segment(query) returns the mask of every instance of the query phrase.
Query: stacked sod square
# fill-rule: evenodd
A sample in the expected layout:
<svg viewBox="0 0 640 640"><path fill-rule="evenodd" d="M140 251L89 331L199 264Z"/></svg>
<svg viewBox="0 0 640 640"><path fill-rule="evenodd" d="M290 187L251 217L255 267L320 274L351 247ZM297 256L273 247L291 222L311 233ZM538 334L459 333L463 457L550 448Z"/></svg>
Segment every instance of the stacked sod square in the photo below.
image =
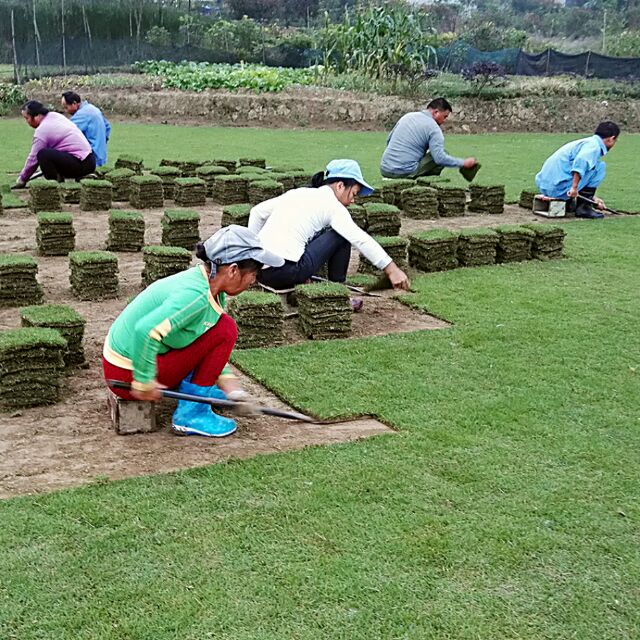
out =
<svg viewBox="0 0 640 640"><path fill-rule="evenodd" d="M230 174L232 175L218 176L214 179L213 194L213 199L217 202L223 205L233 204L246 203L248 199L247 185L248 185L247 179L242 175Z"/></svg>
<svg viewBox="0 0 640 640"><path fill-rule="evenodd" d="M541 260L558 259L563 257L564 241L566 233L564 229L558 225L544 224L530 224L523 226L531 230L535 235L532 241L532 257Z"/></svg>
<svg viewBox="0 0 640 640"><path fill-rule="evenodd" d="M66 255L75 248L75 231L73 227L73 218L70 213L60 212L43 212L38 214L37 218L38 222L36 230L36 240L39 254L46 256L61 256Z"/></svg>
<svg viewBox="0 0 640 640"><path fill-rule="evenodd" d="M158 175L136 175L130 179L130 196L129 201L131 205L137 209L160 208L164 205L164 188L162 180Z"/></svg>
<svg viewBox="0 0 640 640"><path fill-rule="evenodd" d="M293 171L288 174L292 176L294 183L294 188L309 187L311 182L311 178L310 174L304 171Z"/></svg>
<svg viewBox="0 0 640 640"><path fill-rule="evenodd" d="M235 173L238 175L249 175L254 176L261 175L270 174L271 172L265 168L253 165L241 165L236 169Z"/></svg>
<svg viewBox="0 0 640 640"><path fill-rule="evenodd" d="M206 195L209 197L213 197L213 189L216 176L229 174L229 170L224 166L206 165L196 169L196 177L202 179L206 184Z"/></svg>
<svg viewBox="0 0 640 640"><path fill-rule="evenodd" d="M519 201L518 205L530 211L534 210L533 209L534 199L538 192L526 190L522 190L520 194Z"/></svg>
<svg viewBox="0 0 640 640"><path fill-rule="evenodd" d="M282 184L274 180L266 179L263 179L249 182L248 189L248 199L250 203L254 205L269 199L274 198L280 195L284 192L284 188Z"/></svg>
<svg viewBox="0 0 640 640"><path fill-rule="evenodd" d="M209 164L216 166L221 166L226 168L231 173L236 172L237 164L236 160L227 158L217 158L212 160Z"/></svg>
<svg viewBox="0 0 640 640"><path fill-rule="evenodd" d="M466 193L464 188L453 187L439 184L436 188L438 200L438 212L440 217L456 217L465 215L466 201Z"/></svg>
<svg viewBox="0 0 640 640"><path fill-rule="evenodd" d="M234 224L242 226L248 226L249 218L252 205L245 203L240 204L228 205L222 208L221 228Z"/></svg>
<svg viewBox="0 0 640 640"><path fill-rule="evenodd" d="M151 245L143 247L143 254L144 266L142 274L143 285L147 286L156 281L187 269L190 267L192 252L186 249L180 247Z"/></svg>
<svg viewBox="0 0 640 640"><path fill-rule="evenodd" d="M180 165L181 173L182 177L195 177L197 169L201 167L206 164L206 161L194 159L189 160L181 161Z"/></svg>
<svg viewBox="0 0 640 640"><path fill-rule="evenodd" d="M134 154L122 154L117 158L115 165L115 169L124 169L124 168L132 170L136 175L142 175L144 167L144 161L142 157Z"/></svg>
<svg viewBox="0 0 640 640"><path fill-rule="evenodd" d="M367 228L367 215L365 207L363 205L353 204L347 207L350 213L353 220L357 226L364 230L368 229Z"/></svg>
<svg viewBox="0 0 640 640"><path fill-rule="evenodd" d="M83 211L101 211L110 209L112 204L113 190L113 186L111 182L107 180L87 179L81 180L80 209Z"/></svg>
<svg viewBox="0 0 640 640"><path fill-rule="evenodd" d="M256 157L245 157L239 159L238 164L239 167L248 166L258 167L264 169L266 168L266 161L264 158Z"/></svg>
<svg viewBox="0 0 640 640"><path fill-rule="evenodd" d="M30 198L30 210L35 213L43 211L60 211L62 208L62 201L60 185L57 181L38 179L30 182L28 186Z"/></svg>
<svg viewBox="0 0 640 640"><path fill-rule="evenodd" d="M66 367L78 366L86 362L82 343L86 321L83 317L72 308L65 305L50 305L31 306L21 309L21 322L23 327L33 327L53 329L59 332L66 342L66 348L64 354L64 362Z"/></svg>
<svg viewBox="0 0 640 640"><path fill-rule="evenodd" d="M230 301L229 312L236 322L238 329L238 339L235 347L242 349L249 348L267 347L282 344L284 340L284 310L281 300L276 294L251 291L246 291L235 297Z"/></svg>
<svg viewBox="0 0 640 640"><path fill-rule="evenodd" d="M270 167L267 169L275 173L280 173L303 172L304 174L304 168L298 165L290 164L284 164L280 165L276 165Z"/></svg>
<svg viewBox="0 0 640 640"><path fill-rule="evenodd" d="M382 198L385 203L394 205L400 207L402 206L402 197L401 195L403 190L416 186L415 182L410 179L392 179L388 180L385 180L380 190Z"/></svg>
<svg viewBox="0 0 640 640"><path fill-rule="evenodd" d="M502 225L495 229L499 236L499 240L497 245L496 260L499 263L522 261L531 259L531 249L535 234L532 230L523 226L515 225Z"/></svg>
<svg viewBox="0 0 640 640"><path fill-rule="evenodd" d="M181 178L176 178L174 184L174 201L177 206L185 207L202 206L206 205L207 187L207 183L202 179L194 177L185 177Z"/></svg>
<svg viewBox="0 0 640 640"><path fill-rule="evenodd" d="M367 230L370 235L381 236L398 236L401 225L401 213L399 208L393 205L382 203L374 203L365 204L367 219Z"/></svg>
<svg viewBox="0 0 640 640"><path fill-rule="evenodd" d="M52 404L60 400L61 381L65 367L63 358L66 348L66 342L59 331L47 328L31 327L0 331L0 407L5 410Z"/></svg>
<svg viewBox="0 0 640 640"><path fill-rule="evenodd" d="M167 166L177 168L180 170L180 174L181 176L181 168L183 161L181 160L173 159L169 159L163 158L160 162L160 166L165 167Z"/></svg>
<svg viewBox="0 0 640 640"><path fill-rule="evenodd" d="M458 260L461 266L477 266L494 264L496 261L496 251L499 238L498 233L491 229L480 228L478 229L465 229L460 232L458 243Z"/></svg>
<svg viewBox="0 0 640 640"><path fill-rule="evenodd" d="M423 186L416 186L403 190L401 194L401 206L406 216L413 219L432 219L439 217L438 206L438 194L437 190L431 187Z"/></svg>
<svg viewBox="0 0 640 640"><path fill-rule="evenodd" d="M451 182L451 179L443 176L434 176L421 176L416 179L417 185L424 186L431 186L435 188L438 185L449 183Z"/></svg>
<svg viewBox="0 0 640 640"><path fill-rule="evenodd" d="M6 253L0 255L0 308L13 307L40 304L43 298L43 292L36 278L39 266L31 255Z"/></svg>
<svg viewBox="0 0 640 640"><path fill-rule="evenodd" d="M282 185L284 192L291 190L295 188L295 179L293 174L289 173L280 173L274 172L266 175L267 177L274 180L278 182Z"/></svg>
<svg viewBox="0 0 640 640"><path fill-rule="evenodd" d="M95 169L94 174L99 177L97 178L104 179L107 173L108 173L114 170L116 166L110 165L104 165Z"/></svg>
<svg viewBox="0 0 640 640"><path fill-rule="evenodd" d="M353 311L350 302L348 289L344 285L335 283L299 285L294 288L298 305L300 329L308 337L314 339L322 339L341 338L350 335Z"/></svg>
<svg viewBox="0 0 640 640"><path fill-rule="evenodd" d="M497 185L485 186L473 184L469 186L470 200L468 207L470 212L486 214L501 214L504 212L505 190L504 185Z"/></svg>
<svg viewBox="0 0 640 640"><path fill-rule="evenodd" d="M110 251L125 252L139 252L144 244L145 224L144 218L141 212L120 210L111 210L109 213L109 233L107 243L107 249Z"/></svg>
<svg viewBox="0 0 640 640"><path fill-rule="evenodd" d="M200 238L199 233L199 228L200 216L198 212L189 210L166 210L161 222L162 230L162 244L166 246L179 247L193 251Z"/></svg>
<svg viewBox="0 0 640 640"><path fill-rule="evenodd" d="M173 200L174 196L175 183L175 179L181 177L181 172L179 168L174 166L160 166L152 171L151 175L159 176L162 182L164 200L165 199Z"/></svg>
<svg viewBox="0 0 640 640"><path fill-rule="evenodd" d="M130 179L137 174L133 170L126 168L119 168L121 169L116 169L106 174L104 178L113 184L113 200L119 202L124 202L129 201L130 195Z"/></svg>
<svg viewBox="0 0 640 640"><path fill-rule="evenodd" d="M408 252L409 264L420 271L429 272L443 271L456 268L458 264L458 235L443 229L429 231L417 232L410 235Z"/></svg>
<svg viewBox="0 0 640 640"><path fill-rule="evenodd" d="M71 287L74 294L78 299L88 301L96 301L118 297L118 263L116 255L108 251L77 251L69 254L70 276Z"/></svg>
<svg viewBox="0 0 640 640"><path fill-rule="evenodd" d="M66 204L80 204L80 199L81 191L82 187L80 183L75 181L73 182L65 182L60 184L60 187L62 202Z"/></svg>
<svg viewBox="0 0 640 640"><path fill-rule="evenodd" d="M391 237L379 236L374 238L387 253L396 265L401 269L406 269L407 265L407 255L408 239L398 236ZM380 277L383 275L383 272L372 264L368 259L361 255L358 268L359 273L369 274Z"/></svg>

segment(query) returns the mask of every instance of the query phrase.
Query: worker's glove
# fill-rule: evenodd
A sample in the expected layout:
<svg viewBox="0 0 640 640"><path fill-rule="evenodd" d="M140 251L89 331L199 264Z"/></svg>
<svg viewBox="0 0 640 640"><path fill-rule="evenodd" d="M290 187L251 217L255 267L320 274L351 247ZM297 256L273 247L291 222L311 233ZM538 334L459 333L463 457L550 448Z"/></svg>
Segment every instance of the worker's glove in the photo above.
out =
<svg viewBox="0 0 640 640"><path fill-rule="evenodd" d="M241 417L254 417L261 414L259 406L254 398L249 394L246 391L238 389L230 392L226 395L228 399L233 401L237 404L232 408L235 414Z"/></svg>
<svg viewBox="0 0 640 640"><path fill-rule="evenodd" d="M15 184L11 187L11 191L12 190L24 189L26 187L26 183L18 179Z"/></svg>

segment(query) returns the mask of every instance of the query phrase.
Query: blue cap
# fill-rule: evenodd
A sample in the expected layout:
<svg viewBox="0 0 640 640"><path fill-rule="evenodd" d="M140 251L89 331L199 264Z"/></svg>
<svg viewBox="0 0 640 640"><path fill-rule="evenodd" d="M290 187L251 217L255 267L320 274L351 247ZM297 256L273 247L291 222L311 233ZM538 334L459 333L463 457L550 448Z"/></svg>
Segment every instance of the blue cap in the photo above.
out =
<svg viewBox="0 0 640 640"><path fill-rule="evenodd" d="M247 259L252 259L270 267L279 267L284 265L284 259L265 249L257 235L245 227L237 225L230 225L221 229L204 242L204 247L207 257L212 265L212 276L215 275L215 266L229 264Z"/></svg>
<svg viewBox="0 0 640 640"><path fill-rule="evenodd" d="M328 163L325 172L325 178L349 178L355 180L361 185L361 189L359 195L364 196L368 196L372 194L374 190L364 179L359 165L355 160L349 159L336 159Z"/></svg>

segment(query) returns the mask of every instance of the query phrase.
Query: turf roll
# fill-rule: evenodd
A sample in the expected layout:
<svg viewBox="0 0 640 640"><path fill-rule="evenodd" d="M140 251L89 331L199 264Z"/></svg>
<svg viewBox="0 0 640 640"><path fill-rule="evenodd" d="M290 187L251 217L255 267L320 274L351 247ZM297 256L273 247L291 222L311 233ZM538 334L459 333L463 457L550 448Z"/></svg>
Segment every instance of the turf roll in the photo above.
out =
<svg viewBox="0 0 640 640"><path fill-rule="evenodd" d="M349 211L353 220L357 226L364 230L367 230L367 216L366 209L363 205L359 205L354 203L354 204L348 206L347 208Z"/></svg>
<svg viewBox="0 0 640 640"><path fill-rule="evenodd" d="M394 205L402 208L402 191L416 186L415 181L410 179L385 179L380 190L380 195L385 203Z"/></svg>
<svg viewBox="0 0 640 640"><path fill-rule="evenodd" d="M407 255L408 239L398 236L391 237L387 236L378 236L374 238L387 253L396 265L401 269L406 269L408 264ZM358 273L370 274L379 278L383 276L384 272L376 267L367 259L361 254L358 269Z"/></svg>
<svg viewBox="0 0 640 640"><path fill-rule="evenodd" d="M228 175L229 171L226 167L213 165L206 165L196 169L196 177L202 179L206 184L206 195L209 197L213 197L213 189L216 176L223 175Z"/></svg>
<svg viewBox="0 0 640 640"><path fill-rule="evenodd" d="M474 184L469 186L470 200L468 207L470 212L495 215L504 213L505 189L504 185L494 185L486 186Z"/></svg>
<svg viewBox="0 0 640 640"><path fill-rule="evenodd" d="M274 180L265 179L249 182L247 194L249 202L254 205L269 199L276 197L284 192L284 188L282 184Z"/></svg>
<svg viewBox="0 0 640 640"><path fill-rule="evenodd" d="M464 188L454 187L440 184L436 186L438 202L438 212L440 217L457 217L465 215L466 203L466 192Z"/></svg>
<svg viewBox="0 0 640 640"><path fill-rule="evenodd" d="M82 187L80 183L74 181L72 182L65 182L60 184L60 190L61 194L62 202L66 204L80 204L80 196Z"/></svg>
<svg viewBox="0 0 640 640"><path fill-rule="evenodd" d="M531 259L532 243L535 237L535 233L530 229L520 225L502 225L495 229L499 236L499 240L497 245L496 262L501 263L522 261Z"/></svg>
<svg viewBox="0 0 640 640"><path fill-rule="evenodd" d="M522 207L531 211L533 210L534 199L537 194L537 191L522 190L520 194L518 203L520 207Z"/></svg>
<svg viewBox="0 0 640 640"><path fill-rule="evenodd" d="M562 226L543 223L531 223L523 226L533 231L535 235L532 241L531 252L533 258L540 260L558 259L563 257L564 245L564 241L566 233Z"/></svg>
<svg viewBox="0 0 640 640"><path fill-rule="evenodd" d="M124 168L119 168L108 173L103 177L113 184L113 200L118 202L129 201L130 195L130 179L137 174L132 169Z"/></svg>
<svg viewBox="0 0 640 640"><path fill-rule="evenodd" d="M258 167L264 169L266 168L266 162L265 158L257 157L243 157L238 159L238 168L246 166L251 166Z"/></svg>
<svg viewBox="0 0 640 640"><path fill-rule="evenodd" d="M174 196L175 179L181 177L181 172L179 167L173 166L160 166L151 171L150 175L159 176L162 182L164 200L165 199L173 200Z"/></svg>

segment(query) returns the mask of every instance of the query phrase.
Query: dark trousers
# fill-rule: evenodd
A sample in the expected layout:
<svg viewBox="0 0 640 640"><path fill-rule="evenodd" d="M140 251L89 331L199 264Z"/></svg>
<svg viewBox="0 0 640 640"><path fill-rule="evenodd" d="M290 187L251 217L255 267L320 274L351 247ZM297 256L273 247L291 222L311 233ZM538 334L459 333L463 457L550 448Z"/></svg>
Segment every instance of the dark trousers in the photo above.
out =
<svg viewBox="0 0 640 640"><path fill-rule="evenodd" d="M84 160L80 160L75 156L69 153L49 148L40 150L37 155L38 163L43 174L44 178L51 180L62 180L66 178L77 179L92 173L96 167L96 162L94 154L90 153Z"/></svg>
<svg viewBox="0 0 640 640"><path fill-rule="evenodd" d="M270 267L259 272L258 280L267 286L277 289L287 289L304 282L317 273L326 262L328 264L328 279L335 282L345 282L349 263L351 248L350 243L331 228L321 233L308 243L302 256L298 262L286 261L282 267Z"/></svg>

